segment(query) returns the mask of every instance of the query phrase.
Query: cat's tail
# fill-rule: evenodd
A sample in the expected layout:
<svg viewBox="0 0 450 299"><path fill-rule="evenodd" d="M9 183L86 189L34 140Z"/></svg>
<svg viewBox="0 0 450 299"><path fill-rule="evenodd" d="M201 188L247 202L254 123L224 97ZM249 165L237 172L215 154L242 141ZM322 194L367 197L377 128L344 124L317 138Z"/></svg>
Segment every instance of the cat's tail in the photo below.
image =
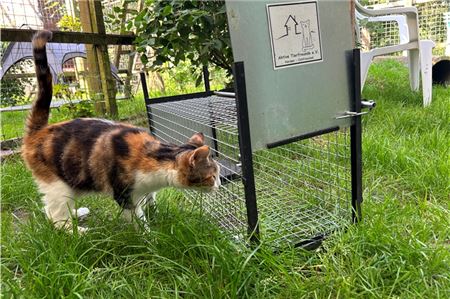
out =
<svg viewBox="0 0 450 299"><path fill-rule="evenodd" d="M47 59L46 48L46 44L52 37L52 32L44 30L36 33L32 38L33 54L35 65L35 69L38 85L38 93L36 99L33 104L32 108L27 120L26 127L26 132L28 135L33 134L47 125L50 111L50 105L52 97L52 77Z"/></svg>

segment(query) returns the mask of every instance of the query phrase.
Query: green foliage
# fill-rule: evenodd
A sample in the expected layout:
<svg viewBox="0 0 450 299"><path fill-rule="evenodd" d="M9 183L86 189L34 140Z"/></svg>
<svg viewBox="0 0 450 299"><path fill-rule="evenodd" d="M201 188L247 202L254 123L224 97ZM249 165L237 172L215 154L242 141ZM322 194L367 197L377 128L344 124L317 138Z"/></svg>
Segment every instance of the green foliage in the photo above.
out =
<svg viewBox="0 0 450 299"><path fill-rule="evenodd" d="M160 73L165 83L166 88L170 93L177 94L187 93L197 91L203 91L203 76L201 70L197 68L189 61L182 61L174 68L169 68ZM216 67L210 71L210 81L212 89L223 89L229 81L225 70Z"/></svg>
<svg viewBox="0 0 450 299"><path fill-rule="evenodd" d="M205 65L212 64L226 70L229 76L232 72L232 55L231 44L228 30L225 4L223 0L209 1L178 1L174 0L158 1L151 1L147 0L141 11L127 24L127 29L136 31L136 40L137 50L141 55L142 62L149 65L152 69L158 70L166 66L177 66L180 62L188 60L198 69ZM121 10L117 7L116 12ZM149 47L153 50L148 52Z"/></svg>
<svg viewBox="0 0 450 299"><path fill-rule="evenodd" d="M77 103L71 102L65 104L60 108L63 114L67 115L70 119L84 117L91 117L95 116L94 111L93 112L94 107L92 101L87 100L83 100Z"/></svg>
<svg viewBox="0 0 450 299"><path fill-rule="evenodd" d="M81 23L79 18L75 16L69 15L66 5L63 5L60 0L46 0L44 3L44 9L52 13L52 16L57 15L63 15L60 19L57 24L59 30L64 31L82 31Z"/></svg>
<svg viewBox="0 0 450 299"><path fill-rule="evenodd" d="M112 7L112 11L108 9L104 15L104 21L107 32L111 32L116 33L120 32L123 26L124 26L123 21L127 15L136 16L139 12L127 4L136 4L136 0L121 0L121 6Z"/></svg>
<svg viewBox="0 0 450 299"><path fill-rule="evenodd" d="M25 78L21 78L19 79L2 79L0 85L1 83L1 90L0 95L1 107L14 106L20 104L24 100L25 92L24 85L26 85L27 79Z"/></svg>
<svg viewBox="0 0 450 299"><path fill-rule="evenodd" d="M67 103L60 107L63 114L67 115L69 119L81 117L90 117L94 116L94 109L92 101L86 100L79 101L75 101L83 98L85 93L83 90L77 89L74 91L71 90L69 85L63 83L53 84L53 92L54 98L66 101Z"/></svg>
<svg viewBox="0 0 450 299"><path fill-rule="evenodd" d="M79 19L80 18L69 16L71 15L63 15L60 20L57 24L58 26L61 31L81 31L81 23Z"/></svg>
<svg viewBox="0 0 450 299"><path fill-rule="evenodd" d="M19 105L28 103L29 101L26 97L26 86L30 85L33 79L28 77L7 78L7 75L6 75L1 79L0 86L0 106L3 107ZM24 60L11 67L6 74L22 74L32 65L32 60ZM7 46L2 43L2 48Z"/></svg>

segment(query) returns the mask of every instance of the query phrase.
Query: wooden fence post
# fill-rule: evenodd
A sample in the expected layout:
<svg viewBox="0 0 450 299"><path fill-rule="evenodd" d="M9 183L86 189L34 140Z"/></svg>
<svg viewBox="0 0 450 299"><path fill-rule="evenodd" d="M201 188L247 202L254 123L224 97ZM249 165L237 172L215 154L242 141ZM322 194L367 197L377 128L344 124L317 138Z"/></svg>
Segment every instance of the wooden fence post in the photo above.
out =
<svg viewBox="0 0 450 299"><path fill-rule="evenodd" d="M112 77L107 45L94 45L86 45L88 69L88 78L89 92L95 103L95 111L97 115L105 115L105 109L109 117L118 118L118 110L115 96L116 92L114 77ZM85 1L79 1L80 19L84 33L85 32L105 34L105 30L101 2L94 0L87 0Z"/></svg>

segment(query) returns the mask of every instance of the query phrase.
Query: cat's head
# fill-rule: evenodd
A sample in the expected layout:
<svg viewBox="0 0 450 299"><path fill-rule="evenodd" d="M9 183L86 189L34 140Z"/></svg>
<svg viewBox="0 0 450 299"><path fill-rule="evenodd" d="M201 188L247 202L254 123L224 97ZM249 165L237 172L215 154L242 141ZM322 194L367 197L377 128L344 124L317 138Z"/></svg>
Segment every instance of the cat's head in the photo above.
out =
<svg viewBox="0 0 450 299"><path fill-rule="evenodd" d="M179 172L178 182L185 188L202 190L203 191L215 191L221 186L220 175L220 166L211 156L210 147L204 144L204 135L201 133L196 133L189 139L187 144L193 146L192 150L187 151L178 157L177 162L179 166Z"/></svg>

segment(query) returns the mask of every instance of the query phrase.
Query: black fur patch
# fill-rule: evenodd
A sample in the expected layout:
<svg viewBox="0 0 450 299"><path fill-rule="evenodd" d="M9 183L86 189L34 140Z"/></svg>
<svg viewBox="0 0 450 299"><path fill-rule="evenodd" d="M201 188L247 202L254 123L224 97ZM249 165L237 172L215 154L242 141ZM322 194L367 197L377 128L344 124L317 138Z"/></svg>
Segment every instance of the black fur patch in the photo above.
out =
<svg viewBox="0 0 450 299"><path fill-rule="evenodd" d="M186 144L179 146L171 144L167 144L161 143L159 147L156 150L147 152L147 155L157 160L158 161L171 161L175 160L176 156L183 152L195 150L197 146L190 144Z"/></svg>
<svg viewBox="0 0 450 299"><path fill-rule="evenodd" d="M132 190L131 186L130 186L121 180L120 176L124 171L122 166L119 161L115 160L112 165L111 169L109 173L109 182L113 189L113 194L114 198L119 205L123 208L129 209L132 208L131 196ZM114 155L118 157L124 158L128 156L130 150L125 138L128 134L138 134L146 131L138 128L132 128L126 127L112 137L112 146L114 151Z"/></svg>
<svg viewBox="0 0 450 299"><path fill-rule="evenodd" d="M45 164L47 160L46 159L45 154L44 156L43 146L44 145L41 144L37 145L36 152L36 159L40 162Z"/></svg>
<svg viewBox="0 0 450 299"><path fill-rule="evenodd" d="M132 204L131 199L132 188L124 183L120 178L120 174L123 172L123 168L119 162L115 162L112 167L109 174L109 179L110 183L113 188L113 196L116 201L120 207L129 209L132 208Z"/></svg>
<svg viewBox="0 0 450 299"><path fill-rule="evenodd" d="M88 161L95 143L99 136L117 127L117 126L98 120L80 119L76 119L59 127L55 127L55 136L53 140L53 162L56 168L58 176L61 178L73 188L84 191L96 191L97 189L89 168ZM77 146L78 153L74 156L64 154L65 148L72 139Z"/></svg>
<svg viewBox="0 0 450 299"><path fill-rule="evenodd" d="M112 138L112 144L115 154L116 155L122 157L127 157L129 154L129 147L126 141L125 140L126 135L131 134L138 134L143 132L143 130L142 129L134 128L125 128L122 130Z"/></svg>

